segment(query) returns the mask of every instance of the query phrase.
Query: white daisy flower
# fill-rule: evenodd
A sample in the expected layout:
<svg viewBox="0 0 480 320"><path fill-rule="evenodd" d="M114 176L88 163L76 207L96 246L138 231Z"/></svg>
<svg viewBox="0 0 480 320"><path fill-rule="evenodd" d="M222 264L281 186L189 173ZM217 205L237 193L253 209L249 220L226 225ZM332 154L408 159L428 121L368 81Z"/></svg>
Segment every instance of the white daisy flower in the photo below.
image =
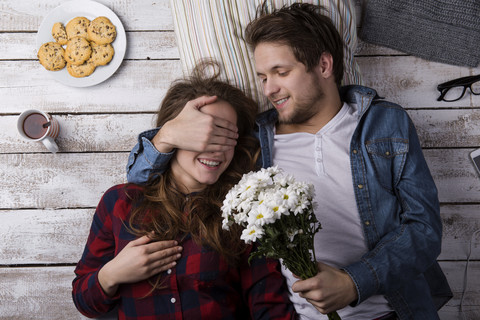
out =
<svg viewBox="0 0 480 320"><path fill-rule="evenodd" d="M264 231L262 228L255 225L251 225L244 229L241 236L241 239L245 241L245 243L249 244L256 241L257 239L261 239L264 233Z"/></svg>

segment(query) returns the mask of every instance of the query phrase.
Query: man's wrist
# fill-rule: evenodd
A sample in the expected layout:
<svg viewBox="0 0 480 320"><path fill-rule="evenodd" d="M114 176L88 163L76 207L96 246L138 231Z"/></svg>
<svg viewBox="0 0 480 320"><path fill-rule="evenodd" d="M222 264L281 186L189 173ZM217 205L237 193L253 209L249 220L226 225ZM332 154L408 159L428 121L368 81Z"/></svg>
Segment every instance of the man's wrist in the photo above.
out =
<svg viewBox="0 0 480 320"><path fill-rule="evenodd" d="M151 141L154 147L161 153L168 153L172 152L175 148L175 146L167 142L166 141L164 132L165 134L165 124L157 133L152 139Z"/></svg>
<svg viewBox="0 0 480 320"><path fill-rule="evenodd" d="M342 270L341 270L345 277L347 285L349 288L348 292L350 292L350 294L348 298L349 302L349 304L356 303L358 300L358 292L355 283L351 277L346 271Z"/></svg>

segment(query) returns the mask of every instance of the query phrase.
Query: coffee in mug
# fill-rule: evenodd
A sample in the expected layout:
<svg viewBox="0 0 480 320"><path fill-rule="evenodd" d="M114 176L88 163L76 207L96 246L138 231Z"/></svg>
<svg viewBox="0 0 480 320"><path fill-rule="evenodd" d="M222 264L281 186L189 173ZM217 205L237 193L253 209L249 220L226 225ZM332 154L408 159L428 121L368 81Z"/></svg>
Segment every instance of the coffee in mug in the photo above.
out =
<svg viewBox="0 0 480 320"><path fill-rule="evenodd" d="M41 114L39 113L31 113L24 119L23 124L23 131L29 138L34 139L38 139L44 136L48 129L48 127L52 123Z"/></svg>
<svg viewBox="0 0 480 320"><path fill-rule="evenodd" d="M50 115L42 111L32 109L23 112L18 119L17 124L17 129L23 138L30 141L41 141L50 152L55 153L59 150L55 140L58 136L60 129L58 121Z"/></svg>

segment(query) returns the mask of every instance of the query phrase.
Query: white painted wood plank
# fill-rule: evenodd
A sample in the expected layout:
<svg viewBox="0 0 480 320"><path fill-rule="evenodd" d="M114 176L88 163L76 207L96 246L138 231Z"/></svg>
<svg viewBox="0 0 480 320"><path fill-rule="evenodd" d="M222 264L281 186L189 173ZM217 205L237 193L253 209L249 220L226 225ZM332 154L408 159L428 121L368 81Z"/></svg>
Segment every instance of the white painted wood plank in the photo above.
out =
<svg viewBox="0 0 480 320"><path fill-rule="evenodd" d="M0 97L0 113L18 114L26 109L39 109L49 112L63 112L70 113L85 112L92 113L113 112L117 113L126 112L155 112L166 91L170 86L172 81L183 76L179 60L141 60L139 61L124 61L115 74L104 82L92 87L80 88L68 87L54 80L49 73L35 61L0 61Z"/></svg>
<svg viewBox="0 0 480 320"><path fill-rule="evenodd" d="M62 320L69 319L88 319L79 313L75 307L71 295L71 284L74 277L74 267L33 267L31 268L0 268L0 315L1 319L21 320L26 319ZM117 319L111 314L100 319Z"/></svg>
<svg viewBox="0 0 480 320"><path fill-rule="evenodd" d="M93 215L95 211L94 209L61 209L59 210L17 210L0 212L2 219L0 226L0 265L41 264L75 264L80 260L89 232Z"/></svg>
<svg viewBox="0 0 480 320"><path fill-rule="evenodd" d="M31 268L0 268L0 313L3 319L31 319L34 314L36 319L84 319L75 308L71 298L71 282L74 278L73 267L33 267ZM458 309L462 288L451 284L462 283L463 279L464 262L443 262L442 266L453 289L455 296L447 305L440 310L439 315L442 320L458 320L461 316ZM469 285L465 301L468 312L465 319L478 319L478 306L480 302L480 263L476 261L471 264L470 270Z"/></svg>
<svg viewBox="0 0 480 320"><path fill-rule="evenodd" d="M425 157L437 187L440 201L446 203L456 203L460 202L471 203L480 203L480 179L469 158L469 153L473 149L430 149L428 150L423 150Z"/></svg>
<svg viewBox="0 0 480 320"><path fill-rule="evenodd" d="M127 32L127 49L125 59L179 59L179 55L174 32L172 31L155 31L151 32ZM0 60L16 60L37 59L36 33L0 33Z"/></svg>
<svg viewBox="0 0 480 320"><path fill-rule="evenodd" d="M154 1L148 0L138 0L134 1L124 0L96 0L112 10L120 19L126 30L173 30L173 21L169 4L169 0L158 0ZM0 18L0 31L36 31L45 17L55 8L65 2L60 0L52 0L48 1L40 0L32 0L28 1L1 1L2 20Z"/></svg>
<svg viewBox="0 0 480 320"><path fill-rule="evenodd" d="M0 155L0 178L2 182L0 186L0 208L23 208L27 209L40 208L44 209L49 208L75 208L96 207L101 196L107 189L116 184L126 182L126 176L125 169L127 162L128 153L85 153L75 154L65 153L47 154L22 154Z"/></svg>
<svg viewBox="0 0 480 320"><path fill-rule="evenodd" d="M91 209L62 209L8 210L0 211L1 222L0 227L0 265L45 264L54 264L77 263L83 251L90 228L92 217L95 210ZM442 250L439 260L466 260L472 234L480 228L480 205L450 205L440 207L444 228ZM472 242L472 249L471 260L480 260L480 236Z"/></svg>
<svg viewBox="0 0 480 320"><path fill-rule="evenodd" d="M8 209L21 208L64 208L93 207L97 204L99 197L108 187L125 181L125 167L127 162L128 152L123 153L91 153L23 154L0 154L0 178L3 182L0 186L0 208ZM467 156L471 149L432 149L424 151L429 166L438 188L440 201L446 203L478 203L480 199L480 180Z"/></svg>
<svg viewBox="0 0 480 320"><path fill-rule="evenodd" d="M472 238L473 233L480 229L480 205L442 205L440 209L443 223L443 228L442 251L439 257L439 260L466 260L469 252L470 244L472 249L470 259L475 260L480 260L480 236Z"/></svg>
<svg viewBox="0 0 480 320"><path fill-rule="evenodd" d="M59 121L61 129L57 142L61 152L83 152L118 151L129 152L137 140L137 136L140 132L155 127L155 113L109 114L58 114L51 114ZM434 112L430 110L408 110L416 126L423 147L432 148L474 148L480 145L480 110L476 109L446 110L439 109ZM42 143L26 141L17 133L17 125L18 115L0 116L0 128L4 128L0 132L0 153L47 152Z"/></svg>
<svg viewBox="0 0 480 320"><path fill-rule="evenodd" d="M437 101L439 94L436 88L440 83L460 77L476 74L480 74L480 67L474 68L461 67L427 61L420 58L409 56L390 57L359 57L357 60L361 70L364 83L367 86L375 89L381 97L385 97L386 100L397 103L406 108L429 108L480 107L480 96L475 96L468 93L463 99L455 102L449 102Z"/></svg>
<svg viewBox="0 0 480 320"><path fill-rule="evenodd" d="M478 306L464 306L464 311L465 312L461 313L458 305L454 306L446 305L440 310L438 314L439 314L440 320L478 320L479 318L480 311Z"/></svg>
<svg viewBox="0 0 480 320"><path fill-rule="evenodd" d="M36 34L32 33L0 33L0 59L2 60L11 59L9 60L24 59L37 59L37 52L38 48L36 48L35 41Z"/></svg>
<svg viewBox="0 0 480 320"><path fill-rule="evenodd" d="M465 147L476 148L480 146L480 109L438 109L434 110L407 110L414 123L419 137L421 141L422 147L434 148Z"/></svg>
<svg viewBox="0 0 480 320"><path fill-rule="evenodd" d="M445 262L447 261L439 263L447 278L453 293L454 293L454 297L450 300L446 306L440 310L439 314L442 320L445 319L462 319L459 310L463 289L464 274L466 263L465 261L451 262ZM477 320L480 313L480 296L479 292L480 284L480 263L477 261L470 261L468 268L468 282L464 298L464 307L466 319Z"/></svg>

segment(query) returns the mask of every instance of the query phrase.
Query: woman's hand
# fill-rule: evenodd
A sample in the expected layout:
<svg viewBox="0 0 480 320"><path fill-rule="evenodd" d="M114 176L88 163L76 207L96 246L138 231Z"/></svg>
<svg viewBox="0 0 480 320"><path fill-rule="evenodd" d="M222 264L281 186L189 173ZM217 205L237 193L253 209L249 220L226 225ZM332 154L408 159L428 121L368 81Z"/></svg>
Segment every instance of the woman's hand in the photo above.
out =
<svg viewBox="0 0 480 320"><path fill-rule="evenodd" d="M175 240L150 242L153 241L147 236L143 236L128 243L122 251L117 256L102 267L99 272L98 277L101 287L108 296L113 296L121 283L135 283L147 279L176 265L176 261L180 258L182 249Z"/></svg>

